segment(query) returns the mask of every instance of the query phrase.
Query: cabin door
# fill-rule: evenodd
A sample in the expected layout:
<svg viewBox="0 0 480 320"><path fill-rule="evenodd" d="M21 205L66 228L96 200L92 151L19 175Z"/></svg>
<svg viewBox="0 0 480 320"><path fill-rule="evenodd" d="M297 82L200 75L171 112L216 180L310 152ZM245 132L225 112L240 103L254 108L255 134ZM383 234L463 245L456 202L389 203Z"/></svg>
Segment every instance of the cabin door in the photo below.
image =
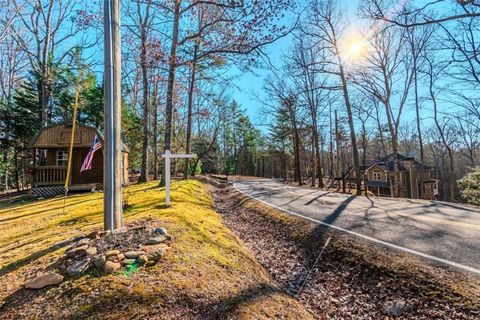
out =
<svg viewBox="0 0 480 320"><path fill-rule="evenodd" d="M81 167L86 154L84 151L85 148L74 148L73 152L72 163L72 169L71 173L72 177L72 184L80 184L84 183L82 180L82 175L80 172ZM88 153L88 148L87 151Z"/></svg>

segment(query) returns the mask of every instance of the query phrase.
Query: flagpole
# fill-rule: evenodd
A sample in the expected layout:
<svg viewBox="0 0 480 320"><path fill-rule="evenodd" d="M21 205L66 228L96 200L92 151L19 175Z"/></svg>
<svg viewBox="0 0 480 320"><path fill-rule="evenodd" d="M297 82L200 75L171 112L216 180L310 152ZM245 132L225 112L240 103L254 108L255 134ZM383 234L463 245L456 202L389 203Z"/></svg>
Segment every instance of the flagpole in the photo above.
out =
<svg viewBox="0 0 480 320"><path fill-rule="evenodd" d="M122 166L120 129L121 121L121 89L120 84L121 76L120 37L119 0L104 0L104 46L105 54L104 77L104 92L105 96L104 125L105 129L104 148L104 226L105 230L114 230L122 227L123 223L122 214Z"/></svg>

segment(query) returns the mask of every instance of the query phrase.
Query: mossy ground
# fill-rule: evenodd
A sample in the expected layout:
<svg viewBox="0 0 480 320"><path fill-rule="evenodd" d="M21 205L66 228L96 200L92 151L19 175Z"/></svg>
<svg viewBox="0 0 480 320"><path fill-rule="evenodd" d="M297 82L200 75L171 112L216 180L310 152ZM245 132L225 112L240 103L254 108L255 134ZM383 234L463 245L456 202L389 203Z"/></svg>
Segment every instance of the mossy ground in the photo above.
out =
<svg viewBox="0 0 480 320"><path fill-rule="evenodd" d="M178 318L187 319L231 318L245 319L280 318L302 319L311 317L298 303L273 285L267 273L230 230L223 226L220 216L212 210L212 201L206 186L198 181L188 180L175 182L172 187L172 206L166 209L164 199L164 189L158 187L158 181L134 185L124 188L124 198L130 206L124 213L125 224L146 220L165 227L174 238L172 248L161 262L152 268L142 268L130 274L123 273L106 276L94 271L76 279L68 279L58 286L35 291L23 290L22 285L26 280L51 269L54 262L64 251L63 241L102 227L103 221L103 198L101 193L68 196L63 214L63 197L38 201L14 203L4 201L0 203L0 318L108 318L123 319L139 317L166 319Z"/></svg>

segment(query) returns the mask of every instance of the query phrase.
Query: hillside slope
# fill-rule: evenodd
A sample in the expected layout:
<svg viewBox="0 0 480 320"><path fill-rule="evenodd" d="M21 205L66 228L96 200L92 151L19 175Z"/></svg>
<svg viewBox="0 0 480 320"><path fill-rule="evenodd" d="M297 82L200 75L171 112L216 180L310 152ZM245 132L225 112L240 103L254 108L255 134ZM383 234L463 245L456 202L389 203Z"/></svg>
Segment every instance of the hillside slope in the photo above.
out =
<svg viewBox="0 0 480 320"><path fill-rule="evenodd" d="M164 190L158 187L158 181L130 186L124 189L124 199L129 204L124 216L127 225L142 223L154 224L167 228L173 239L172 247L157 265L150 268L140 268L136 272L105 275L100 272L90 271L77 278L68 278L59 285L35 291L23 289L24 282L52 269L56 260L66 250L67 240L102 227L102 194L75 195L67 198L65 215L62 211L63 199L58 198L22 203L0 202L0 319L27 318L84 318L121 319L138 318L161 319L211 319L222 318L249 319L276 318L307 319L312 318L296 301L274 286L268 274L232 232L223 225L220 217L212 210L212 201L205 185L197 181L178 181L172 186L172 207L167 209L164 204Z"/></svg>

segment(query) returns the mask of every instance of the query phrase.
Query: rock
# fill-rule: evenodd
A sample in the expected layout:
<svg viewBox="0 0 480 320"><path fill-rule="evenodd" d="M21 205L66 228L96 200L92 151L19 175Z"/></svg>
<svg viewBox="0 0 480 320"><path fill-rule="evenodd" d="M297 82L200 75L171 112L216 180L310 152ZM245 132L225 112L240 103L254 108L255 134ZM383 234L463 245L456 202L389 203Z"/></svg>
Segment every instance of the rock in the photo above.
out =
<svg viewBox="0 0 480 320"><path fill-rule="evenodd" d="M106 256L102 255L97 257L96 257L94 261L95 266L98 267L103 267L103 266L106 262Z"/></svg>
<svg viewBox="0 0 480 320"><path fill-rule="evenodd" d="M118 259L118 256L110 256L106 258L107 261L120 262L120 259Z"/></svg>
<svg viewBox="0 0 480 320"><path fill-rule="evenodd" d="M146 229L146 226L144 225L140 225L142 226L137 226L129 228L130 231L132 231Z"/></svg>
<svg viewBox="0 0 480 320"><path fill-rule="evenodd" d="M141 264L145 264L149 260L147 255L140 255L139 257L138 255L137 261Z"/></svg>
<svg viewBox="0 0 480 320"><path fill-rule="evenodd" d="M115 256L119 255L121 252L118 250L112 250L108 251L105 253L106 257Z"/></svg>
<svg viewBox="0 0 480 320"><path fill-rule="evenodd" d="M166 229L162 227L157 227L154 229L154 233L160 235L167 235L168 233Z"/></svg>
<svg viewBox="0 0 480 320"><path fill-rule="evenodd" d="M123 253L119 253L121 254L117 255L117 259L121 261L125 259L125 255Z"/></svg>
<svg viewBox="0 0 480 320"><path fill-rule="evenodd" d="M125 252L124 255L127 259L135 259L139 257L137 256L143 255L147 252L144 251L127 251L129 252Z"/></svg>
<svg viewBox="0 0 480 320"><path fill-rule="evenodd" d="M384 304L383 308L383 312L388 315L395 317L398 317L402 315L406 312L408 312L412 310L412 306L408 305L404 299L399 299L392 301L388 301Z"/></svg>
<svg viewBox="0 0 480 320"><path fill-rule="evenodd" d="M85 251L86 254L90 256L93 256L97 254L97 251L96 247L88 247Z"/></svg>
<svg viewBox="0 0 480 320"><path fill-rule="evenodd" d="M141 247L141 250L145 251L147 254L151 254L160 253L163 255L170 247L166 244L162 243L163 244L151 245L145 245Z"/></svg>
<svg viewBox="0 0 480 320"><path fill-rule="evenodd" d="M111 261L107 261L104 266L104 272L108 274L111 274L118 270L121 266L120 263L113 262Z"/></svg>
<svg viewBox="0 0 480 320"><path fill-rule="evenodd" d="M145 244L146 245L154 245L166 242L167 240L168 239L164 236L159 236L157 237L151 238L146 241Z"/></svg>
<svg viewBox="0 0 480 320"><path fill-rule="evenodd" d="M67 251L66 254L67 257L73 257L79 255L83 255L85 254L85 250L89 248L90 247L86 244L74 248Z"/></svg>
<svg viewBox="0 0 480 320"><path fill-rule="evenodd" d="M148 267L154 266L156 263L156 261L151 261L151 260L147 262L146 262L145 266Z"/></svg>
<svg viewBox="0 0 480 320"><path fill-rule="evenodd" d="M158 235L165 236L168 241L172 240L172 236L169 234L168 233L166 229L162 227L157 227L154 229L154 233Z"/></svg>
<svg viewBox="0 0 480 320"><path fill-rule="evenodd" d="M137 260L135 259L125 259L121 262L125 265L130 265L134 264Z"/></svg>
<svg viewBox="0 0 480 320"><path fill-rule="evenodd" d="M91 260L90 258L86 258L86 259L81 260L74 263L74 264L67 268L67 273L72 277L78 276L86 271L90 265Z"/></svg>
<svg viewBox="0 0 480 320"><path fill-rule="evenodd" d="M26 283L25 284L25 288L30 289L39 289L43 288L47 286L54 285L61 283L63 281L64 277L58 273L52 272L53 273L48 273L38 277L33 280Z"/></svg>
<svg viewBox="0 0 480 320"><path fill-rule="evenodd" d="M150 245L146 245L141 247L141 249L145 251L149 257L149 260L156 262L162 258L170 247L166 244L162 243L164 244Z"/></svg>
<svg viewBox="0 0 480 320"><path fill-rule="evenodd" d="M87 238L95 240L93 239L99 239L100 237L100 232L98 231L94 231L90 233L87 236Z"/></svg>
<svg viewBox="0 0 480 320"><path fill-rule="evenodd" d="M149 255L150 259L151 260L156 262L162 258L164 256L165 252L163 251L158 251Z"/></svg>

